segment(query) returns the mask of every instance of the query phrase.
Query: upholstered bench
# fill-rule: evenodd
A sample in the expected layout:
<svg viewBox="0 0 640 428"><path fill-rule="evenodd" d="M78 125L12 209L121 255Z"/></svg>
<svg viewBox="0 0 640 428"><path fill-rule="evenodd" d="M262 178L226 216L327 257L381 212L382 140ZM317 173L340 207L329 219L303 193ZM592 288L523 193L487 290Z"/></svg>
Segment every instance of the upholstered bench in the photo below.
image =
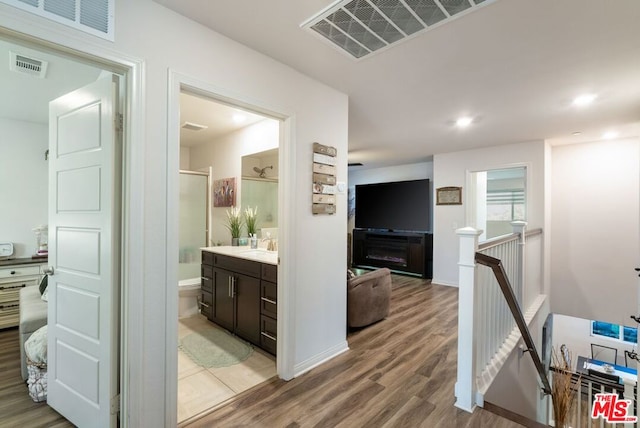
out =
<svg viewBox="0 0 640 428"><path fill-rule="evenodd" d="M21 289L19 299L20 305L19 328L20 353L21 359L21 374L23 379L26 380L28 376L26 362L26 356L24 346L27 339L37 330L47 324L47 302L42 300L38 286L30 286Z"/></svg>

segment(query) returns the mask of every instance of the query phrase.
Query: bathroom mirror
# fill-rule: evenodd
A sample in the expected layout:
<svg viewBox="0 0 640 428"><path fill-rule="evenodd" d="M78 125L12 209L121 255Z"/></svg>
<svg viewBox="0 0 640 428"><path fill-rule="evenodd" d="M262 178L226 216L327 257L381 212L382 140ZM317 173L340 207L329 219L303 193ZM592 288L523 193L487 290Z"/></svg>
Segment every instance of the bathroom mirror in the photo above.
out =
<svg viewBox="0 0 640 428"><path fill-rule="evenodd" d="M258 230L266 228L278 228L278 148L266 151L244 156L242 158L241 201L241 206L243 210L247 207L258 207L258 220L257 224Z"/></svg>

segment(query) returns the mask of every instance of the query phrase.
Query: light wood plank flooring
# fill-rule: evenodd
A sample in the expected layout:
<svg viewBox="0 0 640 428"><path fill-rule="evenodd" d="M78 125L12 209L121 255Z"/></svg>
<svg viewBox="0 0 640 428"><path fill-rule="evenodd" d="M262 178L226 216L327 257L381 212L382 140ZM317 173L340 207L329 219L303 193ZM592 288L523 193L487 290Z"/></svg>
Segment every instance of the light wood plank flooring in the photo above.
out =
<svg viewBox="0 0 640 428"><path fill-rule="evenodd" d="M471 415L454 407L454 385L456 377L457 342L457 289L432 284L420 279L394 275L391 314L387 319L368 327L350 332L348 339L351 350L291 381L273 380L244 393L229 404L188 425L194 427L347 427L482 427L505 428L522 426L480 409Z"/></svg>
<svg viewBox="0 0 640 428"><path fill-rule="evenodd" d="M20 372L19 336L17 327L0 331L0 427L57 428L73 427L73 425L45 403L39 403L33 402L28 394L26 383L22 380Z"/></svg>

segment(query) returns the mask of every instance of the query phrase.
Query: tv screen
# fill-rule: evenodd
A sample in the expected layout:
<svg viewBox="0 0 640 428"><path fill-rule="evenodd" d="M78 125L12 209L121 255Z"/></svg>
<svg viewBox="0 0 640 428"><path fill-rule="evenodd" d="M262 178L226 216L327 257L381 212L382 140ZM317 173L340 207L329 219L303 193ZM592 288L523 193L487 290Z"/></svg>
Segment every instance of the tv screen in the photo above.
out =
<svg viewBox="0 0 640 428"><path fill-rule="evenodd" d="M430 230L430 195L428 179L359 185L355 185L355 227L365 229L382 229L396 231L416 231L425 232Z"/></svg>

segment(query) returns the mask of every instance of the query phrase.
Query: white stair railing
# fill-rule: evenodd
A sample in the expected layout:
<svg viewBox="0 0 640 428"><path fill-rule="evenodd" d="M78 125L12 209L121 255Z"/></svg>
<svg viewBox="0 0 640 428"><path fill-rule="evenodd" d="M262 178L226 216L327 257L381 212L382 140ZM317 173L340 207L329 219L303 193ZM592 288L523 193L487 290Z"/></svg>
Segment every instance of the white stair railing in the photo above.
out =
<svg viewBox="0 0 640 428"><path fill-rule="evenodd" d="M513 290L513 294L519 306L528 309L541 304L539 283L531 285L535 290L527 290L525 278L541 276L527 270L527 261L532 261L531 266L540 270L542 257L540 240L536 239L533 254L527 254L525 236L526 222L512 222L514 233L479 244L478 238L482 232L471 228L464 228L457 231L460 238L459 279L458 377L456 385L456 406L471 413L476 405L483 406L483 395L509 354L515 347L521 336L513 315L492 270L484 267L480 270L476 266L476 253L499 259ZM529 310L524 317L526 323L530 322ZM541 235L536 230L532 235Z"/></svg>

